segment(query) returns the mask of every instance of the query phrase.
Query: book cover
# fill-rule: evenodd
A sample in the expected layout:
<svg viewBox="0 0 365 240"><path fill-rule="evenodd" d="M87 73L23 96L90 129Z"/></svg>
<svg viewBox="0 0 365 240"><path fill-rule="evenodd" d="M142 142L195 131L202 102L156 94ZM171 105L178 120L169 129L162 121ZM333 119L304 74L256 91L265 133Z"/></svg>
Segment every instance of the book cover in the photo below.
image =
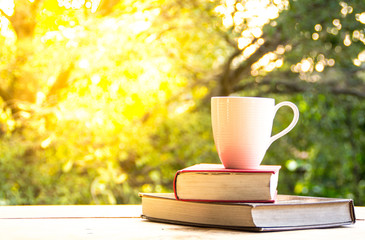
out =
<svg viewBox="0 0 365 240"><path fill-rule="evenodd" d="M186 201L202 201L213 202L217 201L228 202L274 202L276 198L277 192L278 176L281 166L275 165L262 165L256 169L227 169L221 164L198 164L180 170L176 172L173 186L176 199Z"/></svg>
<svg viewBox="0 0 365 240"><path fill-rule="evenodd" d="M153 221L204 227L213 227L233 229L249 231L278 231L300 229L323 228L355 224L355 215L353 203L352 199L325 198L302 196L278 195L276 203L229 203L197 202L179 201L175 199L173 193L141 193L142 201L142 217Z"/></svg>

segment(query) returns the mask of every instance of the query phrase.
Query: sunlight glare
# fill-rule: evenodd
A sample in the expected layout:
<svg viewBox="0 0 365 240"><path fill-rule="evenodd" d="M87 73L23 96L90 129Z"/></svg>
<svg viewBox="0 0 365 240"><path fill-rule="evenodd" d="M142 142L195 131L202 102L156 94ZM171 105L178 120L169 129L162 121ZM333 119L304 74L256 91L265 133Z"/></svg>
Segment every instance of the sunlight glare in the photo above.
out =
<svg viewBox="0 0 365 240"><path fill-rule="evenodd" d="M349 34L346 34L345 38L343 42L344 45L348 47L349 46L353 43L352 42L350 38Z"/></svg>
<svg viewBox="0 0 365 240"><path fill-rule="evenodd" d="M236 39L238 48L243 51L242 55L235 58L232 63L233 66L237 66L240 62L248 58L257 51L259 47L265 43L264 39L260 37L263 35L263 26L278 17L280 12L288 7L289 3L285 0L277 0L273 2L268 0L249 0L244 3L237 3L233 0L227 0L215 8L215 12L222 16L222 23L227 28L234 27L234 31L240 32L241 36ZM266 71L270 71L279 66L283 66L283 60L276 62L268 63L265 69ZM259 63L252 69L252 73L258 74L258 69L262 67Z"/></svg>
<svg viewBox="0 0 365 240"><path fill-rule="evenodd" d="M327 59L327 65L331 67L333 67L335 64L335 60L333 59Z"/></svg>
<svg viewBox="0 0 365 240"><path fill-rule="evenodd" d="M74 9L78 9L82 7L85 3L85 0L58 0L58 3L59 7L65 7L66 9L70 9L70 8Z"/></svg>
<svg viewBox="0 0 365 240"><path fill-rule="evenodd" d="M0 15L0 35L2 35L6 40L6 45L9 45L15 41L16 41L17 36L16 35L12 30L11 28L11 24L8 19L4 16L1 16L1 12Z"/></svg>
<svg viewBox="0 0 365 240"><path fill-rule="evenodd" d="M319 38L319 34L317 33L313 33L312 36L313 41L314 40L318 40Z"/></svg>
<svg viewBox="0 0 365 240"><path fill-rule="evenodd" d="M323 72L324 68L325 67L323 62L318 62L315 66L315 70L318 72Z"/></svg>
<svg viewBox="0 0 365 240"><path fill-rule="evenodd" d="M118 94L117 93L120 87L120 84L117 82L112 83L108 88L108 91L111 97L113 98L117 98Z"/></svg>
<svg viewBox="0 0 365 240"><path fill-rule="evenodd" d="M275 68L279 68L283 66L284 62L282 55L284 54L287 49L283 45L279 45L275 51L267 53L251 66L251 73L253 76L257 76L261 73L270 72L274 70Z"/></svg>
<svg viewBox="0 0 365 240"><path fill-rule="evenodd" d="M258 38L262 36L263 32L261 28L257 27L252 29L252 33L255 38Z"/></svg>
<svg viewBox="0 0 365 240"><path fill-rule="evenodd" d="M83 59L79 61L78 66L83 69L88 69L90 66L89 60L87 59Z"/></svg>
<svg viewBox="0 0 365 240"><path fill-rule="evenodd" d="M47 85L49 86L53 86L53 85L57 79L56 78L55 76L50 76L47 81Z"/></svg>
<svg viewBox="0 0 365 240"><path fill-rule="evenodd" d="M100 75L96 74L94 74L91 78L92 83L93 85L97 85L101 80L101 79Z"/></svg>
<svg viewBox="0 0 365 240"><path fill-rule="evenodd" d="M245 7L241 4L243 3L238 2L238 4L237 2L235 6L237 10L241 12L244 11Z"/></svg>
<svg viewBox="0 0 365 240"><path fill-rule="evenodd" d="M361 65L361 61L360 60L356 58L356 59L353 60L353 64L358 67L362 66Z"/></svg>
<svg viewBox="0 0 365 240"><path fill-rule="evenodd" d="M342 7L341 11L340 11L344 18L345 17L346 17L347 14L351 14L353 11L353 7L349 6L348 4L344 2L340 2L340 4Z"/></svg>
<svg viewBox="0 0 365 240"><path fill-rule="evenodd" d="M100 4L101 0L91 0L92 3L91 10L92 13L95 13L98 8Z"/></svg>
<svg viewBox="0 0 365 240"><path fill-rule="evenodd" d="M365 50L363 50L363 51L359 53L358 58L360 61L365 62Z"/></svg>
<svg viewBox="0 0 365 240"><path fill-rule="evenodd" d="M255 44L253 44L251 45L244 49L246 50L243 51L243 55L245 59L249 58L258 48L259 47Z"/></svg>
<svg viewBox="0 0 365 240"><path fill-rule="evenodd" d="M320 24L316 24L314 28L314 29L318 32L322 31L322 25Z"/></svg>
<svg viewBox="0 0 365 240"><path fill-rule="evenodd" d="M195 102L192 100L190 100L186 102L181 104L181 105L176 108L174 112L176 114L174 115L179 115L184 113L189 110L189 109L195 105Z"/></svg>
<svg viewBox="0 0 365 240"><path fill-rule="evenodd" d="M353 60L353 64L358 67L360 67L361 66L364 61L365 63L365 50L363 50L363 51L359 53L357 58Z"/></svg>
<svg viewBox="0 0 365 240"><path fill-rule="evenodd" d="M355 16L356 20L363 24L365 24L365 12L360 13L362 14L356 14Z"/></svg>
<svg viewBox="0 0 365 240"><path fill-rule="evenodd" d="M301 62L291 66L291 70L292 72L301 73L300 77L304 80L309 81L318 81L320 77L319 75L315 75L306 77L302 74L307 73L312 73L314 70L319 73L323 72L326 66L331 67L335 66L335 60L331 58L327 59L323 54L319 54L316 59L318 60L315 63L314 59L310 58L302 59ZM359 62L356 58L353 62L355 65ZM365 50L364 53L365 55Z"/></svg>
<svg viewBox="0 0 365 240"><path fill-rule="evenodd" d="M0 9L8 16L12 16L14 13L15 5L14 0L0 0ZM0 15L1 17L1 12Z"/></svg>
<svg viewBox="0 0 365 240"><path fill-rule="evenodd" d="M42 149L43 148L44 149L48 147L52 143L53 139L53 137L51 136L42 141L40 145Z"/></svg>
<svg viewBox="0 0 365 240"><path fill-rule="evenodd" d="M148 21L140 20L141 21L137 21L131 24L131 26L130 26L133 32L136 34L140 33L150 28L150 27L152 23Z"/></svg>
<svg viewBox="0 0 365 240"><path fill-rule="evenodd" d="M265 42L266 41L262 38L259 38L257 41L257 42L259 45L263 45Z"/></svg>
<svg viewBox="0 0 365 240"><path fill-rule="evenodd" d="M288 6L288 1L282 0L277 0L273 3L267 0L248 0L244 5L241 3L236 3L236 1L230 0L226 0L220 5L215 8L215 12L223 16L223 24L226 28L230 28L234 25L236 26L242 24L244 21L248 28L254 27L258 27L260 28L271 20L272 20L278 17L280 12Z"/></svg>
<svg viewBox="0 0 365 240"><path fill-rule="evenodd" d="M36 103L37 105L41 105L44 101L46 99L46 95L42 92L37 92L36 97Z"/></svg>
<svg viewBox="0 0 365 240"><path fill-rule="evenodd" d="M279 45L275 51L275 53L281 55L285 53L285 51L286 51L284 46L283 45Z"/></svg>
<svg viewBox="0 0 365 240"><path fill-rule="evenodd" d="M239 38L238 39L238 48L242 50L243 49L251 43L252 41L251 39L243 37Z"/></svg>
<svg viewBox="0 0 365 240"><path fill-rule="evenodd" d="M301 66L301 71L306 72L310 71L312 66L312 62L311 59L304 59L303 61L302 59Z"/></svg>
<svg viewBox="0 0 365 240"><path fill-rule="evenodd" d="M275 61L275 67L278 68L282 67L284 62L283 59L279 59Z"/></svg>
<svg viewBox="0 0 365 240"><path fill-rule="evenodd" d="M337 30L341 30L342 29L342 25L339 19L334 19L332 23L333 23L334 27L335 26Z"/></svg>

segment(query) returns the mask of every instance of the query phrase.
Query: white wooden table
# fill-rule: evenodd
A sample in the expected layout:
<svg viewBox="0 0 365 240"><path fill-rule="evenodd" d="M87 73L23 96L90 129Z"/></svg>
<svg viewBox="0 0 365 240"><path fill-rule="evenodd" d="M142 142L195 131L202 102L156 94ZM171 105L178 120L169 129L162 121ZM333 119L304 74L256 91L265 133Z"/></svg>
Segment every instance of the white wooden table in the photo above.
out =
<svg viewBox="0 0 365 240"><path fill-rule="evenodd" d="M64 240L83 239L101 239L105 240L124 239L241 239L258 239L283 240L288 239L292 240L296 239L311 240L318 239L325 240L329 239L334 240L344 240L348 239L355 240L365 240L365 207L356 207L355 210L357 221L355 225L337 228L304 230L260 233L228 230L212 228L203 228L151 222L140 218L141 210L141 205L63 205L61 206L0 206L0 239L3 240L47 240L60 239Z"/></svg>

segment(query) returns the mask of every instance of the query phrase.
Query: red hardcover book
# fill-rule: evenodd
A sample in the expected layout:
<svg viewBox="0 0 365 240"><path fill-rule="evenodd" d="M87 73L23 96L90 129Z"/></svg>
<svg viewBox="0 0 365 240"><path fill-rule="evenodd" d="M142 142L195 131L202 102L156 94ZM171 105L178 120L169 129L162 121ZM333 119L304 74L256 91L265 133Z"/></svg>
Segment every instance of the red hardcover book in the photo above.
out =
<svg viewBox="0 0 365 240"><path fill-rule="evenodd" d="M174 184L174 193L177 200L189 201L222 202L275 202L277 194L278 177L281 166L275 165L262 165L256 169L227 169L221 164L198 164L177 171L175 175Z"/></svg>

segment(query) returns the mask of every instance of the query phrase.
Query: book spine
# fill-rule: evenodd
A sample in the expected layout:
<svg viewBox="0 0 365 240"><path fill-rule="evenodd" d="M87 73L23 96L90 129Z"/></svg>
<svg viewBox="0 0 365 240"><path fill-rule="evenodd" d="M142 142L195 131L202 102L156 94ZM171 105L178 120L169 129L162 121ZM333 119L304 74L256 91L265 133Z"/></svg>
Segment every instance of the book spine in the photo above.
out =
<svg viewBox="0 0 365 240"><path fill-rule="evenodd" d="M176 183L178 175L181 173L181 170L178 170L175 175L173 183L173 187L175 198L176 200L180 200L177 194L177 187Z"/></svg>
<svg viewBox="0 0 365 240"><path fill-rule="evenodd" d="M354 203L352 199L350 199L349 202L349 206L351 218L353 224L356 223L356 218L355 214Z"/></svg>
<svg viewBox="0 0 365 240"><path fill-rule="evenodd" d="M277 195L277 190L276 192L273 199L263 200L222 200L204 199L183 199L179 198L178 194L177 185L177 181L178 175L184 172L189 172L184 170L180 170L176 172L173 183L173 188L175 199L180 201L193 202L214 202L233 203L273 203L276 201Z"/></svg>

